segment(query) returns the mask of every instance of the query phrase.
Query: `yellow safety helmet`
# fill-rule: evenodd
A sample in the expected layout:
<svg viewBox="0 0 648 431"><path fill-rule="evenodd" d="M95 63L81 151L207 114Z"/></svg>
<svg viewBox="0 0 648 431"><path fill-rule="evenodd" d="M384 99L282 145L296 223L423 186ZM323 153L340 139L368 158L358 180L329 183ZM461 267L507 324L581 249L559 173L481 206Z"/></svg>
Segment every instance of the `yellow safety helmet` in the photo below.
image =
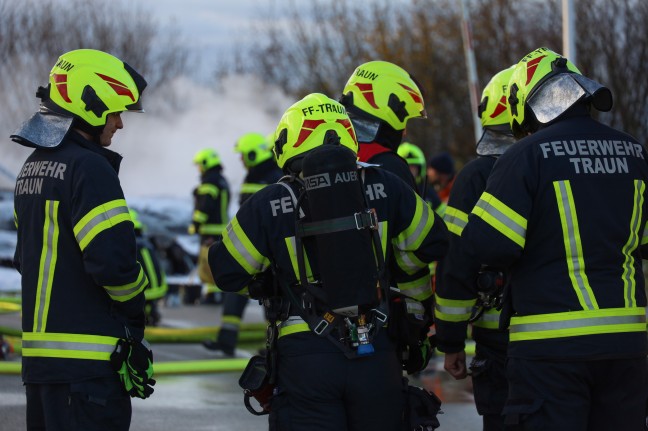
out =
<svg viewBox="0 0 648 431"><path fill-rule="evenodd" d="M612 106L612 96L611 91L598 83L583 76L576 66L564 57L545 47L541 47L526 55L515 67L510 79L508 87L508 100L511 130L518 139L530 132L534 131L538 123L545 124L555 119L580 100L591 101L596 109L604 111L610 110Z"/></svg>
<svg viewBox="0 0 648 431"><path fill-rule="evenodd" d="M483 90L480 104L478 108L478 114L480 118L482 127L486 127L504 125L508 128L510 123L510 116L507 105L507 90L509 81L514 70L514 65L501 71L494 75Z"/></svg>
<svg viewBox="0 0 648 431"><path fill-rule="evenodd" d="M217 166L221 164L220 158L218 154L214 149L210 148L206 148L198 151L195 155L193 159L194 164L198 165L203 172L213 167Z"/></svg>
<svg viewBox="0 0 648 431"><path fill-rule="evenodd" d="M139 215L137 211L133 209L129 209L129 214L131 218L132 223L133 221L134 229L137 231L142 231L144 230L144 226L139 217Z"/></svg>
<svg viewBox="0 0 648 431"><path fill-rule="evenodd" d="M321 93L313 93L308 95L288 108L283 115L274 134L274 152L279 168L288 168L287 163L299 159L307 152L325 143L338 143L348 148L357 154L358 148L355 132L344 107L338 102Z"/></svg>
<svg viewBox="0 0 648 431"><path fill-rule="evenodd" d="M82 120L89 125L95 127L105 126L107 114L126 111L143 112L141 101L141 95L147 84L143 77L126 63L111 55L101 51L90 49L79 49L62 54L50 72L48 88L39 88L37 95L43 100L43 104L52 111L73 116Z"/></svg>
<svg viewBox="0 0 648 431"><path fill-rule="evenodd" d="M387 123L395 130L399 131L405 129L407 121L411 118L426 118L423 94L419 86L407 71L392 63L384 61L370 61L357 67L344 87L341 102L350 112L358 110L371 117Z"/></svg>
<svg viewBox="0 0 648 431"><path fill-rule="evenodd" d="M249 133L240 137L235 144L234 151L242 154L244 165L247 167L253 167L273 157L272 146L266 137L258 133Z"/></svg>
<svg viewBox="0 0 648 431"><path fill-rule="evenodd" d="M426 167L427 165L424 153L418 146L412 143L408 142L404 142L399 145L397 150L397 154L406 160L407 164L419 167L419 173L416 179L417 183L423 180L426 173Z"/></svg>

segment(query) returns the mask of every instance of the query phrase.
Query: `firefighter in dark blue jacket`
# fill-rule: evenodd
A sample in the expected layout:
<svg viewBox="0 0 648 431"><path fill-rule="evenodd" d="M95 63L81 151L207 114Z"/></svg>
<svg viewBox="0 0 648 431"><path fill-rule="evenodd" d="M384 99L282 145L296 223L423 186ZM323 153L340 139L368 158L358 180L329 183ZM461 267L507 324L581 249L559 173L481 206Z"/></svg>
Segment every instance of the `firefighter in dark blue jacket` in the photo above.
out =
<svg viewBox="0 0 648 431"><path fill-rule="evenodd" d="M476 343L476 354L470 366L475 403L479 414L483 416L483 431L498 431L504 429L502 412L507 395L507 384L504 373L508 333L499 329L500 306L505 279L504 272L496 268L484 267L467 252L461 242L462 233L471 211L486 187L486 181L495 162L515 141L510 129L508 112L506 104L506 89L513 71L512 66L496 74L484 88L478 113L484 130L476 149L478 157L467 164L456 177L443 219L451 233L449 251L438 267L435 297L435 319L438 350L445 353L445 368L455 379L462 379L467 376L465 348L465 341L470 322L472 325L472 337Z"/></svg>
<svg viewBox="0 0 648 431"><path fill-rule="evenodd" d="M207 301L211 301L218 289L214 283L207 261L207 255L208 249L214 242L219 241L229 218L228 213L230 194L229 185L222 173L223 170L221 160L217 152L211 148L206 148L198 151L194 156L193 161L198 168L201 175L200 184L193 190L194 202L194 210L191 223L188 230L189 234L200 234L200 249L198 259L198 275L201 281L205 285Z"/></svg>
<svg viewBox="0 0 648 431"><path fill-rule="evenodd" d="M271 145L263 135L256 133L249 133L240 137L236 143L234 150L241 154L241 159L247 171L240 193L239 202L240 206L253 194L270 184L276 183L281 177L282 173L275 161ZM208 340L203 343L205 347L211 350L223 352L225 356L234 356L242 317L249 299L243 295L226 293L223 302L223 313L221 326L216 341Z"/></svg>
<svg viewBox="0 0 648 431"><path fill-rule="evenodd" d="M270 429L313 430L393 430L402 428L403 400L402 366L394 340L388 336L389 329L380 330L385 318L383 303L397 293L383 282L389 279L389 267L377 272L377 262L397 254L411 266L425 266L443 256L447 242L447 230L443 222L407 184L389 172L375 168L358 169L356 162L357 143L352 125L342 105L323 95L314 93L294 104L284 114L275 133L274 149L278 164L288 176L286 180L266 187L247 200L227 227L222 242L210 249L209 260L216 282L225 291L255 294L258 284L272 270L275 281L271 290L279 289L280 304L291 304L281 317L278 331L276 385L271 403ZM351 212L346 216L329 218L356 203L365 209L367 204L374 210ZM399 292L400 304L422 305ZM322 198L335 190L345 190L345 196ZM343 163L346 168L341 171L328 170Z"/></svg>
<svg viewBox="0 0 648 431"><path fill-rule="evenodd" d="M157 326L161 319L158 303L166 294L168 290L168 285L166 279L166 273L159 259L155 248L151 241L145 233L146 229L137 211L130 209L129 211L134 226L137 245L137 255L138 261L142 266L149 281L149 285L145 291L145 312L147 325L153 326Z"/></svg>
<svg viewBox="0 0 648 431"><path fill-rule="evenodd" d="M131 220L118 177L121 156L107 149L115 132L123 127L120 114L125 111L142 111L140 96L146 85L146 81L126 63L101 51L82 49L63 54L51 71L48 88L40 87L36 95L41 98L41 109L12 136L13 141L35 149L27 159L18 176L15 189L15 213L18 232L15 265L22 275L22 328L23 351L22 374L27 396L27 429L102 429L127 430L130 424L131 403L110 360L119 339L131 337L141 340L144 332L144 290L149 283L136 257L136 242Z"/></svg>
<svg viewBox="0 0 648 431"><path fill-rule="evenodd" d="M570 61L546 48L539 48L526 56L516 65L508 87L508 103L513 134L521 139L498 159L489 177L486 188L470 215L461 238L479 262L510 270L511 281L502 315L510 319L508 356L506 370L509 387L505 423L518 429L577 430L643 430L645 426L647 381L646 358L646 299L641 259L648 250L646 187L648 180L647 151L635 138L591 118L590 109L611 110L612 96L610 90L583 76Z"/></svg>

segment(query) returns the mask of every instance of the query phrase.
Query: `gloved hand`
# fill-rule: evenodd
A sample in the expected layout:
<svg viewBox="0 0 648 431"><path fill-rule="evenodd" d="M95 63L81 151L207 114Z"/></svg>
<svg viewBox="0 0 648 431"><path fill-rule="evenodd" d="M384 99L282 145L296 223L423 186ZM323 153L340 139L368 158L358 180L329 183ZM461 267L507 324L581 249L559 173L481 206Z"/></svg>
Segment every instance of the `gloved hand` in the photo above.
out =
<svg viewBox="0 0 648 431"><path fill-rule="evenodd" d="M111 355L111 364L114 370L118 373L126 391L133 397L145 399L149 397L154 391L153 387L156 382L153 378L153 356L148 344L145 340L139 341L132 339L128 340L124 339L120 339L117 344L115 351Z"/></svg>

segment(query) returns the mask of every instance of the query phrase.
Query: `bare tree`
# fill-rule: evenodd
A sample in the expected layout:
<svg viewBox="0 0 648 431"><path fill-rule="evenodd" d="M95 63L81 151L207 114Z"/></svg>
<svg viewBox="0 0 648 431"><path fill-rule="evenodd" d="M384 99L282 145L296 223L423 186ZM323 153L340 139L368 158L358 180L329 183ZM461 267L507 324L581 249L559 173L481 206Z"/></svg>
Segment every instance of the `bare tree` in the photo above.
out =
<svg viewBox="0 0 648 431"><path fill-rule="evenodd" d="M428 121L409 122L407 138L422 146L428 155L441 150L449 150L462 162L474 156L474 145L467 79L462 48L459 3L455 0L428 0L352 2L341 0L313 0L308 5L292 3L287 17L282 9L275 17L279 25L253 30L264 36L249 52L240 53L238 71L254 71L298 97L313 91L321 91L337 98L354 68L363 62L378 59L391 61L404 67L420 82L424 90ZM605 119L645 141L647 137L646 107L648 81L638 79L648 56L648 2L643 0L589 1L579 0L577 7L579 65L584 73L609 85L616 94L617 108ZM533 49L543 45L561 52L562 37L560 1L469 0L479 83L482 88L495 73L515 63Z"/></svg>
<svg viewBox="0 0 648 431"><path fill-rule="evenodd" d="M8 0L0 0L0 77L0 93L11 110L2 114L0 128L13 130L35 107L34 93L37 87L46 84L47 74L60 54L77 48L91 48L106 51L124 60L145 76L151 87L182 74L186 69L188 54L182 47L182 40L177 29L167 27L163 29L143 10L119 0L108 2L73 0L66 2L55 2L51 0L24 0L19 2Z"/></svg>

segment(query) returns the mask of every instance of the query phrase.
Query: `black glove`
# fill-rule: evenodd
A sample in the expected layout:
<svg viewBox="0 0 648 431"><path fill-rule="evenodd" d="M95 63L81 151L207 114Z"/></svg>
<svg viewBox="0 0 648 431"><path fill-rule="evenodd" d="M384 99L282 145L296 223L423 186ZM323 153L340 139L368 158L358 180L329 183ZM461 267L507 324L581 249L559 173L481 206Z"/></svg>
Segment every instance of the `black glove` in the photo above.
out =
<svg viewBox="0 0 648 431"><path fill-rule="evenodd" d="M127 393L132 397L136 397L144 399L148 398L154 391L153 387L156 382L153 378L153 356L148 344L145 340L139 341L132 339L119 339L115 350L111 355L110 361L113 368L119 375L122 383Z"/></svg>

